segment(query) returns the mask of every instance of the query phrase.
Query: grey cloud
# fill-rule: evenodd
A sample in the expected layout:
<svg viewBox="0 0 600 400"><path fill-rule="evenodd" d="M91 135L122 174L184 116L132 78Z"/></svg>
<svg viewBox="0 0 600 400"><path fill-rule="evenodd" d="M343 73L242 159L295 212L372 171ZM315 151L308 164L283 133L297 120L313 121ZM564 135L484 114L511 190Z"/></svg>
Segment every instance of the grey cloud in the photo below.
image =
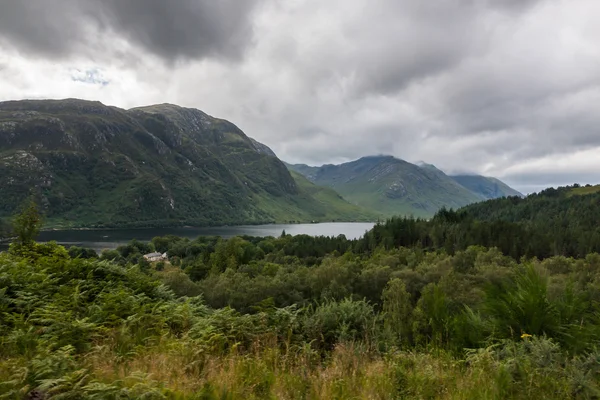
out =
<svg viewBox="0 0 600 400"><path fill-rule="evenodd" d="M269 146L286 161L318 164L343 162L371 154L386 153L411 161L424 160L446 171L458 171L496 175L526 192L537 185L600 181L600 172L582 170L597 147L600 153L600 116L596 109L600 101L600 73L598 55L600 4L595 0L350 0L341 1L233 0L162 1L156 0L62 0L63 9L51 8L49 0L0 1L0 40L11 40L29 58L82 54L93 60L90 49L119 47L104 38L127 41L139 50L145 69L126 61L109 69L94 61L78 67L83 71L98 66L111 82L100 94L130 105L166 101L200 109L233 122L251 136ZM565 164L562 174L534 167L536 161L550 163L582 150L588 159L579 166ZM43 93L43 82L27 77L9 93L22 93L34 81L34 94ZM191 62L155 67L147 52L167 60L187 59ZM0 62L8 65L9 72L23 70L0 52ZM121 67L145 85L120 78ZM82 91L94 85L78 85ZM210 62L196 60L212 56ZM243 55L236 63L228 60Z"/></svg>
<svg viewBox="0 0 600 400"><path fill-rule="evenodd" d="M433 75L446 73L465 60L485 53L489 49L491 37L489 26L491 10L498 10L510 13L510 18L514 18L547 0L442 0L429 2L378 0L372 2L361 17L372 23L361 25L360 21L356 21L358 26L348 30L347 40L354 42L355 51L353 61L348 63L357 77L356 95L360 96L366 93L378 93L387 95L405 89L407 85L416 83Z"/></svg>
<svg viewBox="0 0 600 400"><path fill-rule="evenodd" d="M106 43L116 39L124 39L148 52L169 61L210 57L239 58L252 38L251 15L258 0L179 0L175 1L157 0L49 0L4 0L0 5L0 39L24 52L50 57L62 57L77 54L93 54L95 45L104 48L111 45Z"/></svg>
<svg viewBox="0 0 600 400"><path fill-rule="evenodd" d="M77 18L77 10L76 3L70 0L59 3L64 7L57 7L51 2L40 0L35 1L5 0L0 3L0 40L26 51L36 52L44 56L62 54L68 51L75 50L74 42L80 33ZM68 33L71 28L73 33Z"/></svg>
<svg viewBox="0 0 600 400"><path fill-rule="evenodd" d="M519 188L524 193L529 193L538 192L549 187L565 186L577 183L581 185L592 184L598 184L599 179L599 175L593 171L565 171L556 173L543 171L533 171L525 174L513 175L507 175L502 179L514 187Z"/></svg>
<svg viewBox="0 0 600 400"><path fill-rule="evenodd" d="M517 11L521 12L529 9L543 2L545 0L488 0L483 2L487 6L499 8L509 11Z"/></svg>
<svg viewBox="0 0 600 400"><path fill-rule="evenodd" d="M103 86L109 85L110 81L103 77L103 75L101 71L97 69L90 69L83 71L77 69L72 71L71 75L71 79L74 81L91 84Z"/></svg>

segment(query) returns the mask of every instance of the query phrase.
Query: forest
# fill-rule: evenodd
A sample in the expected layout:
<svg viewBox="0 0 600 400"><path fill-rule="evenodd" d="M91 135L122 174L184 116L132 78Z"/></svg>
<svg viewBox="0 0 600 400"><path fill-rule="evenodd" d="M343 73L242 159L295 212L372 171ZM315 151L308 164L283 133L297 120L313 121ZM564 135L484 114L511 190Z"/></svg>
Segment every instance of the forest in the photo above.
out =
<svg viewBox="0 0 600 400"><path fill-rule="evenodd" d="M362 238L294 236L283 233L278 237L202 237L192 240L173 236L157 237L147 243L136 241L101 254L88 249L35 242L41 219L33 202L14 219L11 248L0 256L0 398L13 399L407 399L595 399L600 397L600 316L597 305L600 300L600 194L569 186L521 198L506 198L475 204L456 211L442 209L430 220L397 217L378 224ZM142 255L155 251L168 253L167 261L148 263Z"/></svg>

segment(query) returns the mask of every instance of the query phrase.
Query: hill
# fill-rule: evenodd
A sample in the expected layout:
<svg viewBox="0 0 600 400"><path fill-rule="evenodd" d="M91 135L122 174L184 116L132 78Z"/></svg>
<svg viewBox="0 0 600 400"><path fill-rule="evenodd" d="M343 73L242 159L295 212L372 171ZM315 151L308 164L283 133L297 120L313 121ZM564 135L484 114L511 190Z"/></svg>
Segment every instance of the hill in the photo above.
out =
<svg viewBox="0 0 600 400"><path fill-rule="evenodd" d="M537 193L531 194L523 198L515 197L496 199L470 205L458 211L466 217L482 221L491 221L496 220L512 222L542 224L569 227L573 226L589 228L591 233L600 227L600 186L592 186L582 187L578 185L558 188L549 188Z"/></svg>
<svg viewBox="0 0 600 400"><path fill-rule="evenodd" d="M199 110L164 104L125 110L95 102L69 99L61 100L10 101L0 103L0 212L0 218L10 215L32 190L40 197L50 227L87 227L158 226L187 224L206 225L348 219L349 204L337 201L335 205L312 197L306 187L298 184L283 164L269 148L249 138L236 126L228 121L212 117Z"/></svg>
<svg viewBox="0 0 600 400"><path fill-rule="evenodd" d="M322 213L324 220L359 221L364 221L366 220L373 221L383 216L375 211L370 211L365 208L360 207L350 203L334 190L330 188L316 185L311 182L301 174L294 171L290 171L300 191L311 200L316 200L321 207L317 206L313 206L313 211ZM330 212L333 209L335 213Z"/></svg>
<svg viewBox="0 0 600 400"><path fill-rule="evenodd" d="M320 167L312 167L305 165L288 165L289 168L302 174L318 185L331 187L352 203L373 210L377 210L386 215L412 215L418 217L429 217L442 207L457 208L481 200L481 196L467 189L435 167L431 166L420 166L389 156L372 156L339 165L324 165Z"/></svg>
<svg viewBox="0 0 600 400"><path fill-rule="evenodd" d="M588 185L584 186L575 186L569 191L567 195L569 196L594 194L600 192L600 185Z"/></svg>
<svg viewBox="0 0 600 400"><path fill-rule="evenodd" d="M495 247L516 259L523 257L543 259L551 256L584 257L591 253L600 253L600 191L591 186L583 188L578 185L550 189L523 198L516 196L490 200L469 205L455 211L442 209L430 220L419 220L397 217L377 225L365 237L359 249L367 248L371 250L382 244L387 248L398 246L408 247L417 245L421 248L438 249L443 248L449 255L473 245Z"/></svg>

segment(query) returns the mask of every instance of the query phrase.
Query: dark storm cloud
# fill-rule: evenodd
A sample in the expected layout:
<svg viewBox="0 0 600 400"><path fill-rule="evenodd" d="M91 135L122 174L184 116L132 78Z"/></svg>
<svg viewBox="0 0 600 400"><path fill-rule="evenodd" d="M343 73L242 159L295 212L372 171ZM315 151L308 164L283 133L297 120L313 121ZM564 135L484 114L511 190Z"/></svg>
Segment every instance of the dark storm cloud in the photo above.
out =
<svg viewBox="0 0 600 400"><path fill-rule="evenodd" d="M133 45L167 60L203 58L208 56L235 58L240 56L252 37L250 15L257 1L253 0L179 0L173 1L159 0L4 0L0 4L0 39L26 53L38 54L47 57L59 57L93 52L95 44L110 48L108 42L118 39L125 39Z"/></svg>

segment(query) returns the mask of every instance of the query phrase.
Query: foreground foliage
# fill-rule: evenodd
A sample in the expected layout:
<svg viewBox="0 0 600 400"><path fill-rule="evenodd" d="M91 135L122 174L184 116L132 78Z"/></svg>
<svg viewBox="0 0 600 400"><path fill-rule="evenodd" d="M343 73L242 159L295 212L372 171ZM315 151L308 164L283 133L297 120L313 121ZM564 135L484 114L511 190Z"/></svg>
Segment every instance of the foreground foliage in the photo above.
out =
<svg viewBox="0 0 600 400"><path fill-rule="evenodd" d="M194 263L175 255L163 265L132 264L123 259L81 258L90 254L69 251L55 244L13 245L9 253L0 254L0 393L2 398L597 398L600 357L594 346L598 338L597 300L599 299L600 255L578 260L555 256L544 261L522 260L521 263L503 255L498 250L473 247L453 255L416 249L379 250L369 255L333 254L320 258L285 256L275 249L284 241L289 246L304 238L285 237L258 240L258 245L238 237L227 241L205 238L182 245L183 239L157 238L149 245L134 242L116 252L120 257L135 246L173 248L175 242L186 248L203 244L214 249L206 260L207 275L193 280ZM333 245L338 239L317 239Z"/></svg>

